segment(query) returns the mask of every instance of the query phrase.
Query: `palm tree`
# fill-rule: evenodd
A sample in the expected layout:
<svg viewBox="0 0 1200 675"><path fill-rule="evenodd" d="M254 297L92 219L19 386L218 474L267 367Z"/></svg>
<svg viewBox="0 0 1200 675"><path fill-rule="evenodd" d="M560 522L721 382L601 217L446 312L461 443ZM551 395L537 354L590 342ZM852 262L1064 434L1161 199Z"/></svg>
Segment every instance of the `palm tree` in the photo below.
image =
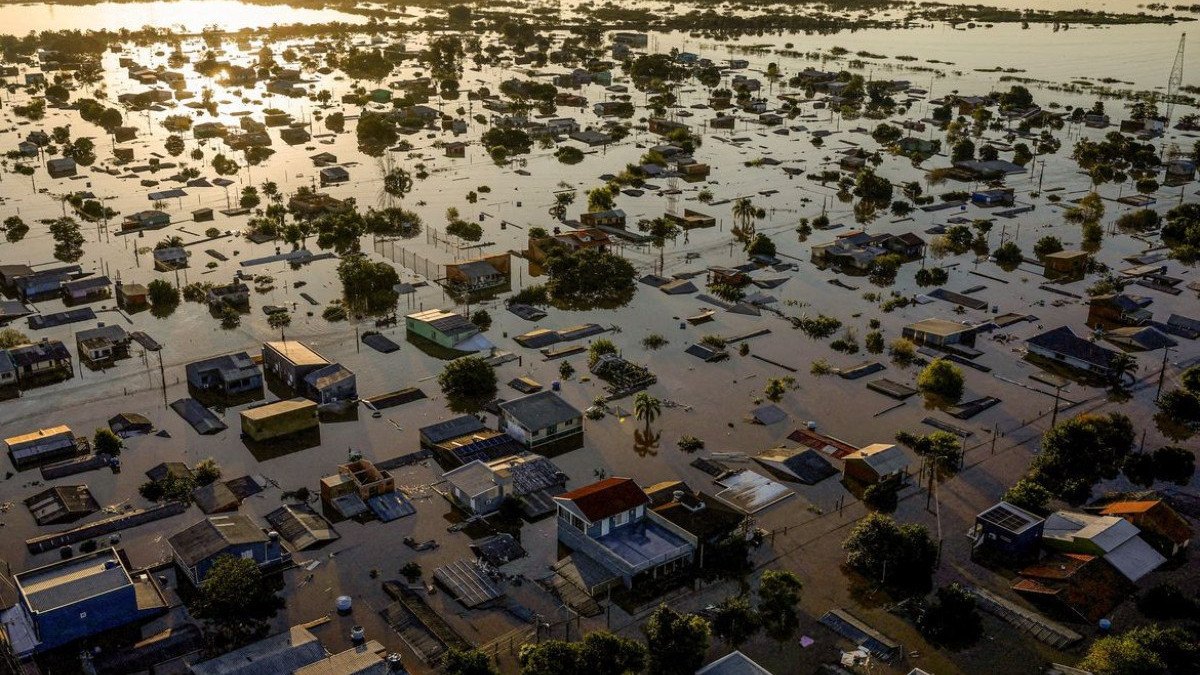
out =
<svg viewBox="0 0 1200 675"><path fill-rule="evenodd" d="M660 217L652 219L643 219L639 221L638 226L639 230L648 234L651 238L651 242L659 251L659 275L663 271L665 260L664 248L667 241L674 241L681 232L680 226L664 217Z"/></svg>
<svg viewBox="0 0 1200 675"><path fill-rule="evenodd" d="M737 225L734 229L735 237L748 239L754 234L754 220L757 216L757 209L752 203L750 197L742 197L735 200L732 207L732 214Z"/></svg>
<svg viewBox="0 0 1200 675"><path fill-rule="evenodd" d="M636 418L645 422L646 433L649 433L651 424L661 413L661 402L655 397L643 391L638 393L635 397L634 402L634 412Z"/></svg>
<svg viewBox="0 0 1200 675"><path fill-rule="evenodd" d="M172 235L161 240L155 245L155 249L159 250L167 248L174 248L183 246L183 238L177 235Z"/></svg>
<svg viewBox="0 0 1200 675"><path fill-rule="evenodd" d="M1116 390L1120 390L1124 388L1124 383L1125 377L1137 371L1139 366L1135 358L1128 354L1124 353L1118 353L1109 361L1109 380L1112 387Z"/></svg>

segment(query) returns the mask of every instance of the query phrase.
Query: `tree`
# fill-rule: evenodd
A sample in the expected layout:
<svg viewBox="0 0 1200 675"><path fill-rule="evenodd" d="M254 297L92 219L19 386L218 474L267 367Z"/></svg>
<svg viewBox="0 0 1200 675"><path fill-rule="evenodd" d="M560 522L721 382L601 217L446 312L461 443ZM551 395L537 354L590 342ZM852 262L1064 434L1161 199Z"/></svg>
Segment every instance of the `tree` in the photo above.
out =
<svg viewBox="0 0 1200 675"><path fill-rule="evenodd" d="M1104 636L1093 643L1079 667L1099 675L1156 675L1160 673L1174 673L1195 672L1200 649L1191 634L1180 626L1164 627L1154 624L1134 628L1121 634Z"/></svg>
<svg viewBox="0 0 1200 675"><path fill-rule="evenodd" d="M161 279L153 279L147 286L147 295L156 316L165 316L180 303L180 291L168 281Z"/></svg>
<svg viewBox="0 0 1200 675"><path fill-rule="evenodd" d="M69 217L62 217L51 220L49 230L55 242L54 255L58 260L69 263L77 262L82 256L83 252L82 246L85 240L77 221Z"/></svg>
<svg viewBox="0 0 1200 675"><path fill-rule="evenodd" d="M486 331L492 325L492 318L488 312L484 309L479 309L472 314L471 318L471 322L482 331Z"/></svg>
<svg viewBox="0 0 1200 675"><path fill-rule="evenodd" d="M168 154L175 158L185 151L185 143L181 136L174 134L170 134L165 141L164 147Z"/></svg>
<svg viewBox="0 0 1200 675"><path fill-rule="evenodd" d="M1119 413L1104 415L1083 415L1060 422L1042 435L1041 450L1032 460L1028 477L1051 493L1073 504L1081 503L1089 497L1093 486L1102 478L1115 479L1126 456L1132 447L1135 437L1132 424L1129 418Z"/></svg>
<svg viewBox="0 0 1200 675"><path fill-rule="evenodd" d="M609 308L618 307L628 302L636 291L634 280L636 271L632 264L623 257L595 248L586 248L572 252L564 251L552 246L546 265L549 279L545 289L559 306L572 309Z"/></svg>
<svg viewBox="0 0 1200 675"><path fill-rule="evenodd" d="M204 624L204 630L210 653L224 653L265 636L269 628L267 621L283 606L283 600L275 593L281 585L278 579L266 579L254 559L221 555L213 564L200 584L191 613Z"/></svg>
<svg viewBox="0 0 1200 675"><path fill-rule="evenodd" d="M964 138L955 143L952 147L951 152L951 162L959 162L973 159L975 154L975 146L973 142Z"/></svg>
<svg viewBox="0 0 1200 675"><path fill-rule="evenodd" d="M579 664L581 673L588 675L622 675L641 672L646 658L646 649L641 643L634 640L618 636L606 631L595 631L588 634L581 643L575 643L579 653Z"/></svg>
<svg viewBox="0 0 1200 675"><path fill-rule="evenodd" d="M1062 242L1058 237L1051 235L1046 235L1039 239L1035 244L1033 249L1034 253L1039 259L1053 253L1061 252L1064 248Z"/></svg>
<svg viewBox="0 0 1200 675"><path fill-rule="evenodd" d="M93 450L98 454L106 454L112 456L119 455L124 446L122 439L118 436L110 429L106 427L101 427L96 429L93 437Z"/></svg>
<svg viewBox="0 0 1200 675"><path fill-rule="evenodd" d="M1048 490L1039 484L1027 478L1022 478L1004 493L1002 500L1018 507L1037 514L1044 514L1048 512L1048 505L1053 496Z"/></svg>
<svg viewBox="0 0 1200 675"><path fill-rule="evenodd" d="M898 480L883 480L868 486L863 492L862 497L863 503L873 510L883 513L893 513L898 505Z"/></svg>
<svg viewBox="0 0 1200 675"><path fill-rule="evenodd" d="M450 408L458 412L476 412L496 397L497 389L497 382L494 368L479 356L469 356L449 362L439 376L438 381L443 393L447 398Z"/></svg>
<svg viewBox="0 0 1200 675"><path fill-rule="evenodd" d="M1155 450L1153 454L1153 468L1154 476L1159 480L1174 483L1178 485L1187 485L1190 481L1195 472L1195 453L1188 449L1176 446L1167 446Z"/></svg>
<svg viewBox="0 0 1200 675"><path fill-rule="evenodd" d="M639 221L638 226L639 230L649 235L652 245L659 250L659 271L661 275L664 265L664 249L667 242L676 240L682 229L678 224L664 217L660 217L652 219L643 219Z"/></svg>
<svg viewBox="0 0 1200 675"><path fill-rule="evenodd" d="M777 250L775 243L766 235L762 233L757 233L746 243L745 250L751 256L763 256L769 258L775 257Z"/></svg>
<svg viewBox="0 0 1200 675"><path fill-rule="evenodd" d="M646 392L642 391L635 396L634 403L634 412L636 418L645 422L646 432L649 433L652 422L661 414L661 402L656 397L652 396Z"/></svg>
<svg viewBox="0 0 1200 675"><path fill-rule="evenodd" d="M917 379L918 389L928 396L937 398L946 403L956 403L962 398L964 380L962 370L946 359L938 358L931 362L920 374Z"/></svg>
<svg viewBox="0 0 1200 675"><path fill-rule="evenodd" d="M1022 249L1013 241L1007 241L1000 246L993 252L993 256L997 264L1006 271L1011 271L1017 268L1024 259Z"/></svg>
<svg viewBox="0 0 1200 675"><path fill-rule="evenodd" d="M606 338L599 338L592 342L588 350L588 364L589 368L594 367L603 355L612 354L617 354L618 350L615 344L610 340Z"/></svg>
<svg viewBox="0 0 1200 675"><path fill-rule="evenodd" d="M731 209L733 218L737 224L733 231L735 238L743 241L747 241L755 234L754 220L760 217L758 209L753 204L749 197L741 197L735 200Z"/></svg>
<svg viewBox="0 0 1200 675"><path fill-rule="evenodd" d="M917 625L921 631L933 644L955 648L968 646L978 640L982 630L982 626L974 596L956 582L938 589L934 602L929 605L921 615Z"/></svg>
<svg viewBox="0 0 1200 675"><path fill-rule="evenodd" d="M342 258L337 267L338 276L343 286L343 292L348 306L356 310L371 313L390 312L394 308L398 295L394 288L399 282L399 276L392 266L384 262L375 262L360 254L351 254Z"/></svg>
<svg viewBox="0 0 1200 675"><path fill-rule="evenodd" d="M656 675L693 675L703 665L710 642L710 626L703 618L692 615L682 615L662 603L650 616L642 628L646 638L648 656L647 671Z"/></svg>
<svg viewBox="0 0 1200 675"><path fill-rule="evenodd" d="M1135 358L1129 354L1122 352L1117 352L1110 360L1107 378L1111 387L1115 390L1123 390L1126 377L1137 371L1139 366Z"/></svg>
<svg viewBox="0 0 1200 675"><path fill-rule="evenodd" d="M847 553L848 566L874 581L898 587L913 588L928 587L937 554L937 546L924 526L914 524L898 525L891 517L877 513L870 513L857 524L843 543L843 548Z"/></svg>
<svg viewBox="0 0 1200 675"><path fill-rule="evenodd" d="M14 215L4 219L2 228L5 232L5 239L10 243L17 243L24 239L30 228L19 216Z"/></svg>
<svg viewBox="0 0 1200 675"><path fill-rule="evenodd" d="M639 642L618 636L606 631L597 631L588 634L583 641L572 643L559 640L550 640L523 646L517 656L522 675L622 675L639 672L645 660L645 649Z"/></svg>
<svg viewBox="0 0 1200 675"><path fill-rule="evenodd" d="M531 644L525 644L520 650L517 658L522 675L583 675L578 664L578 653L573 644L560 640L549 640Z"/></svg>
<svg viewBox="0 0 1200 675"><path fill-rule="evenodd" d="M717 605L713 614L711 627L714 634L735 649L739 647L757 632L762 627L762 620L758 612L753 609L744 597L729 597Z"/></svg>
<svg viewBox="0 0 1200 675"><path fill-rule="evenodd" d="M802 587L802 583L798 576L787 570L765 570L760 580L759 595L759 612L768 635L780 642L790 639L799 625L795 607L799 603Z"/></svg>
<svg viewBox="0 0 1200 675"><path fill-rule="evenodd" d="M445 675L498 675L499 671L494 668L487 655L475 649L464 649L457 647L452 647L443 655L442 670Z"/></svg>
<svg viewBox="0 0 1200 675"><path fill-rule="evenodd" d="M18 346L31 343L27 335L13 328L4 328L0 330L0 350L6 350Z"/></svg>

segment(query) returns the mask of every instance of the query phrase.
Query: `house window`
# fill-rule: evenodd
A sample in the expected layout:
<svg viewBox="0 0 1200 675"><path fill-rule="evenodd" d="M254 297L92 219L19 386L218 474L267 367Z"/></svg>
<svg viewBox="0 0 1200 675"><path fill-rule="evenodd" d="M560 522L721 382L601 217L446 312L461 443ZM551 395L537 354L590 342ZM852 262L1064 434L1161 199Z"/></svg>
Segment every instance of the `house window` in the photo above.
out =
<svg viewBox="0 0 1200 675"><path fill-rule="evenodd" d="M244 559L253 559L254 557L253 551L248 550L241 553L241 557Z"/></svg>
<svg viewBox="0 0 1200 675"><path fill-rule="evenodd" d="M617 527L621 526L625 524L629 521L629 512L621 512L613 517L613 527Z"/></svg>

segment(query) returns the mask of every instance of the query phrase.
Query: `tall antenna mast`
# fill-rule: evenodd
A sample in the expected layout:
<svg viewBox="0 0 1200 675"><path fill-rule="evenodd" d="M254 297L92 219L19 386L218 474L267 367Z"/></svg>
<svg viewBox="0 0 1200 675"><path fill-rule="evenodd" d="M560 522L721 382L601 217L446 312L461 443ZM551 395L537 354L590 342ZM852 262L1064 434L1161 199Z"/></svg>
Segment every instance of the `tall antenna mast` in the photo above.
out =
<svg viewBox="0 0 1200 675"><path fill-rule="evenodd" d="M1182 85L1184 60L1184 56L1186 33L1182 33L1180 39L1177 52L1170 75L1167 88L1167 97L1165 113L1165 127L1169 127L1172 116L1174 104L1174 98Z"/></svg>

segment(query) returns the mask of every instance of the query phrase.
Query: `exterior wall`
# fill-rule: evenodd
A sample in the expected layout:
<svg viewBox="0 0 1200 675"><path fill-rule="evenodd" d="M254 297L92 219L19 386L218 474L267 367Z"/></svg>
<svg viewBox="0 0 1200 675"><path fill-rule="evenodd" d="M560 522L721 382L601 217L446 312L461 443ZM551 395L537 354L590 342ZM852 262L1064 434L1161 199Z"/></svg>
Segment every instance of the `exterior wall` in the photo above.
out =
<svg viewBox="0 0 1200 675"><path fill-rule="evenodd" d="M1107 373L1108 369L1100 367L1077 358L1067 355L1058 353L1033 344L1028 344L1027 347L1029 352L1083 371L1103 375Z"/></svg>
<svg viewBox="0 0 1200 675"><path fill-rule="evenodd" d="M356 376L352 376L333 385L319 391L314 391L315 397L320 404L326 404L351 399L357 396Z"/></svg>
<svg viewBox="0 0 1200 675"><path fill-rule="evenodd" d="M437 330L431 325L425 322L416 320L410 318L406 318L406 329L420 337L424 338L444 347L453 348L456 343L454 339Z"/></svg>
<svg viewBox="0 0 1200 675"><path fill-rule="evenodd" d="M254 419L242 418L242 432L256 441L261 441L279 437L318 427L319 422L315 407L301 408L281 413L260 419Z"/></svg>
<svg viewBox="0 0 1200 675"><path fill-rule="evenodd" d="M505 412L503 423L505 431L532 450L548 446L554 446L556 453L583 447L583 430L582 417L571 420L561 425L554 425L545 429L531 430L526 428L510 415Z"/></svg>
<svg viewBox="0 0 1200 675"><path fill-rule="evenodd" d="M1042 523L1019 534L1014 534L991 523L977 519L976 523L983 537L982 546L1007 556L1016 557L1023 557L1036 554L1043 530Z"/></svg>
<svg viewBox="0 0 1200 675"><path fill-rule="evenodd" d="M194 568L184 568L195 585L202 582L209 571L220 557L226 555L241 558L252 558L261 567L280 561L282 554L279 542L268 541L237 545L228 547L221 553L201 561Z"/></svg>
<svg viewBox="0 0 1200 675"><path fill-rule="evenodd" d="M877 473L864 462L860 460L851 459L847 459L844 464L843 475L854 479L864 483L871 484L878 482L880 478Z"/></svg>
<svg viewBox="0 0 1200 675"><path fill-rule="evenodd" d="M129 585L100 596L91 598L43 613L31 613L41 644L37 650L42 651L128 624L139 618L135 587Z"/></svg>
<svg viewBox="0 0 1200 675"><path fill-rule="evenodd" d="M316 364L300 366L293 363L268 345L264 344L262 351L264 371L269 372L293 389L298 391L303 385L303 378L309 373L329 365L329 363Z"/></svg>
<svg viewBox="0 0 1200 675"><path fill-rule="evenodd" d="M236 394L260 388L262 384L262 373L255 373L249 376L227 382L222 379L218 370L213 369L189 373L188 381L194 388L208 390L218 390L226 394Z"/></svg>

